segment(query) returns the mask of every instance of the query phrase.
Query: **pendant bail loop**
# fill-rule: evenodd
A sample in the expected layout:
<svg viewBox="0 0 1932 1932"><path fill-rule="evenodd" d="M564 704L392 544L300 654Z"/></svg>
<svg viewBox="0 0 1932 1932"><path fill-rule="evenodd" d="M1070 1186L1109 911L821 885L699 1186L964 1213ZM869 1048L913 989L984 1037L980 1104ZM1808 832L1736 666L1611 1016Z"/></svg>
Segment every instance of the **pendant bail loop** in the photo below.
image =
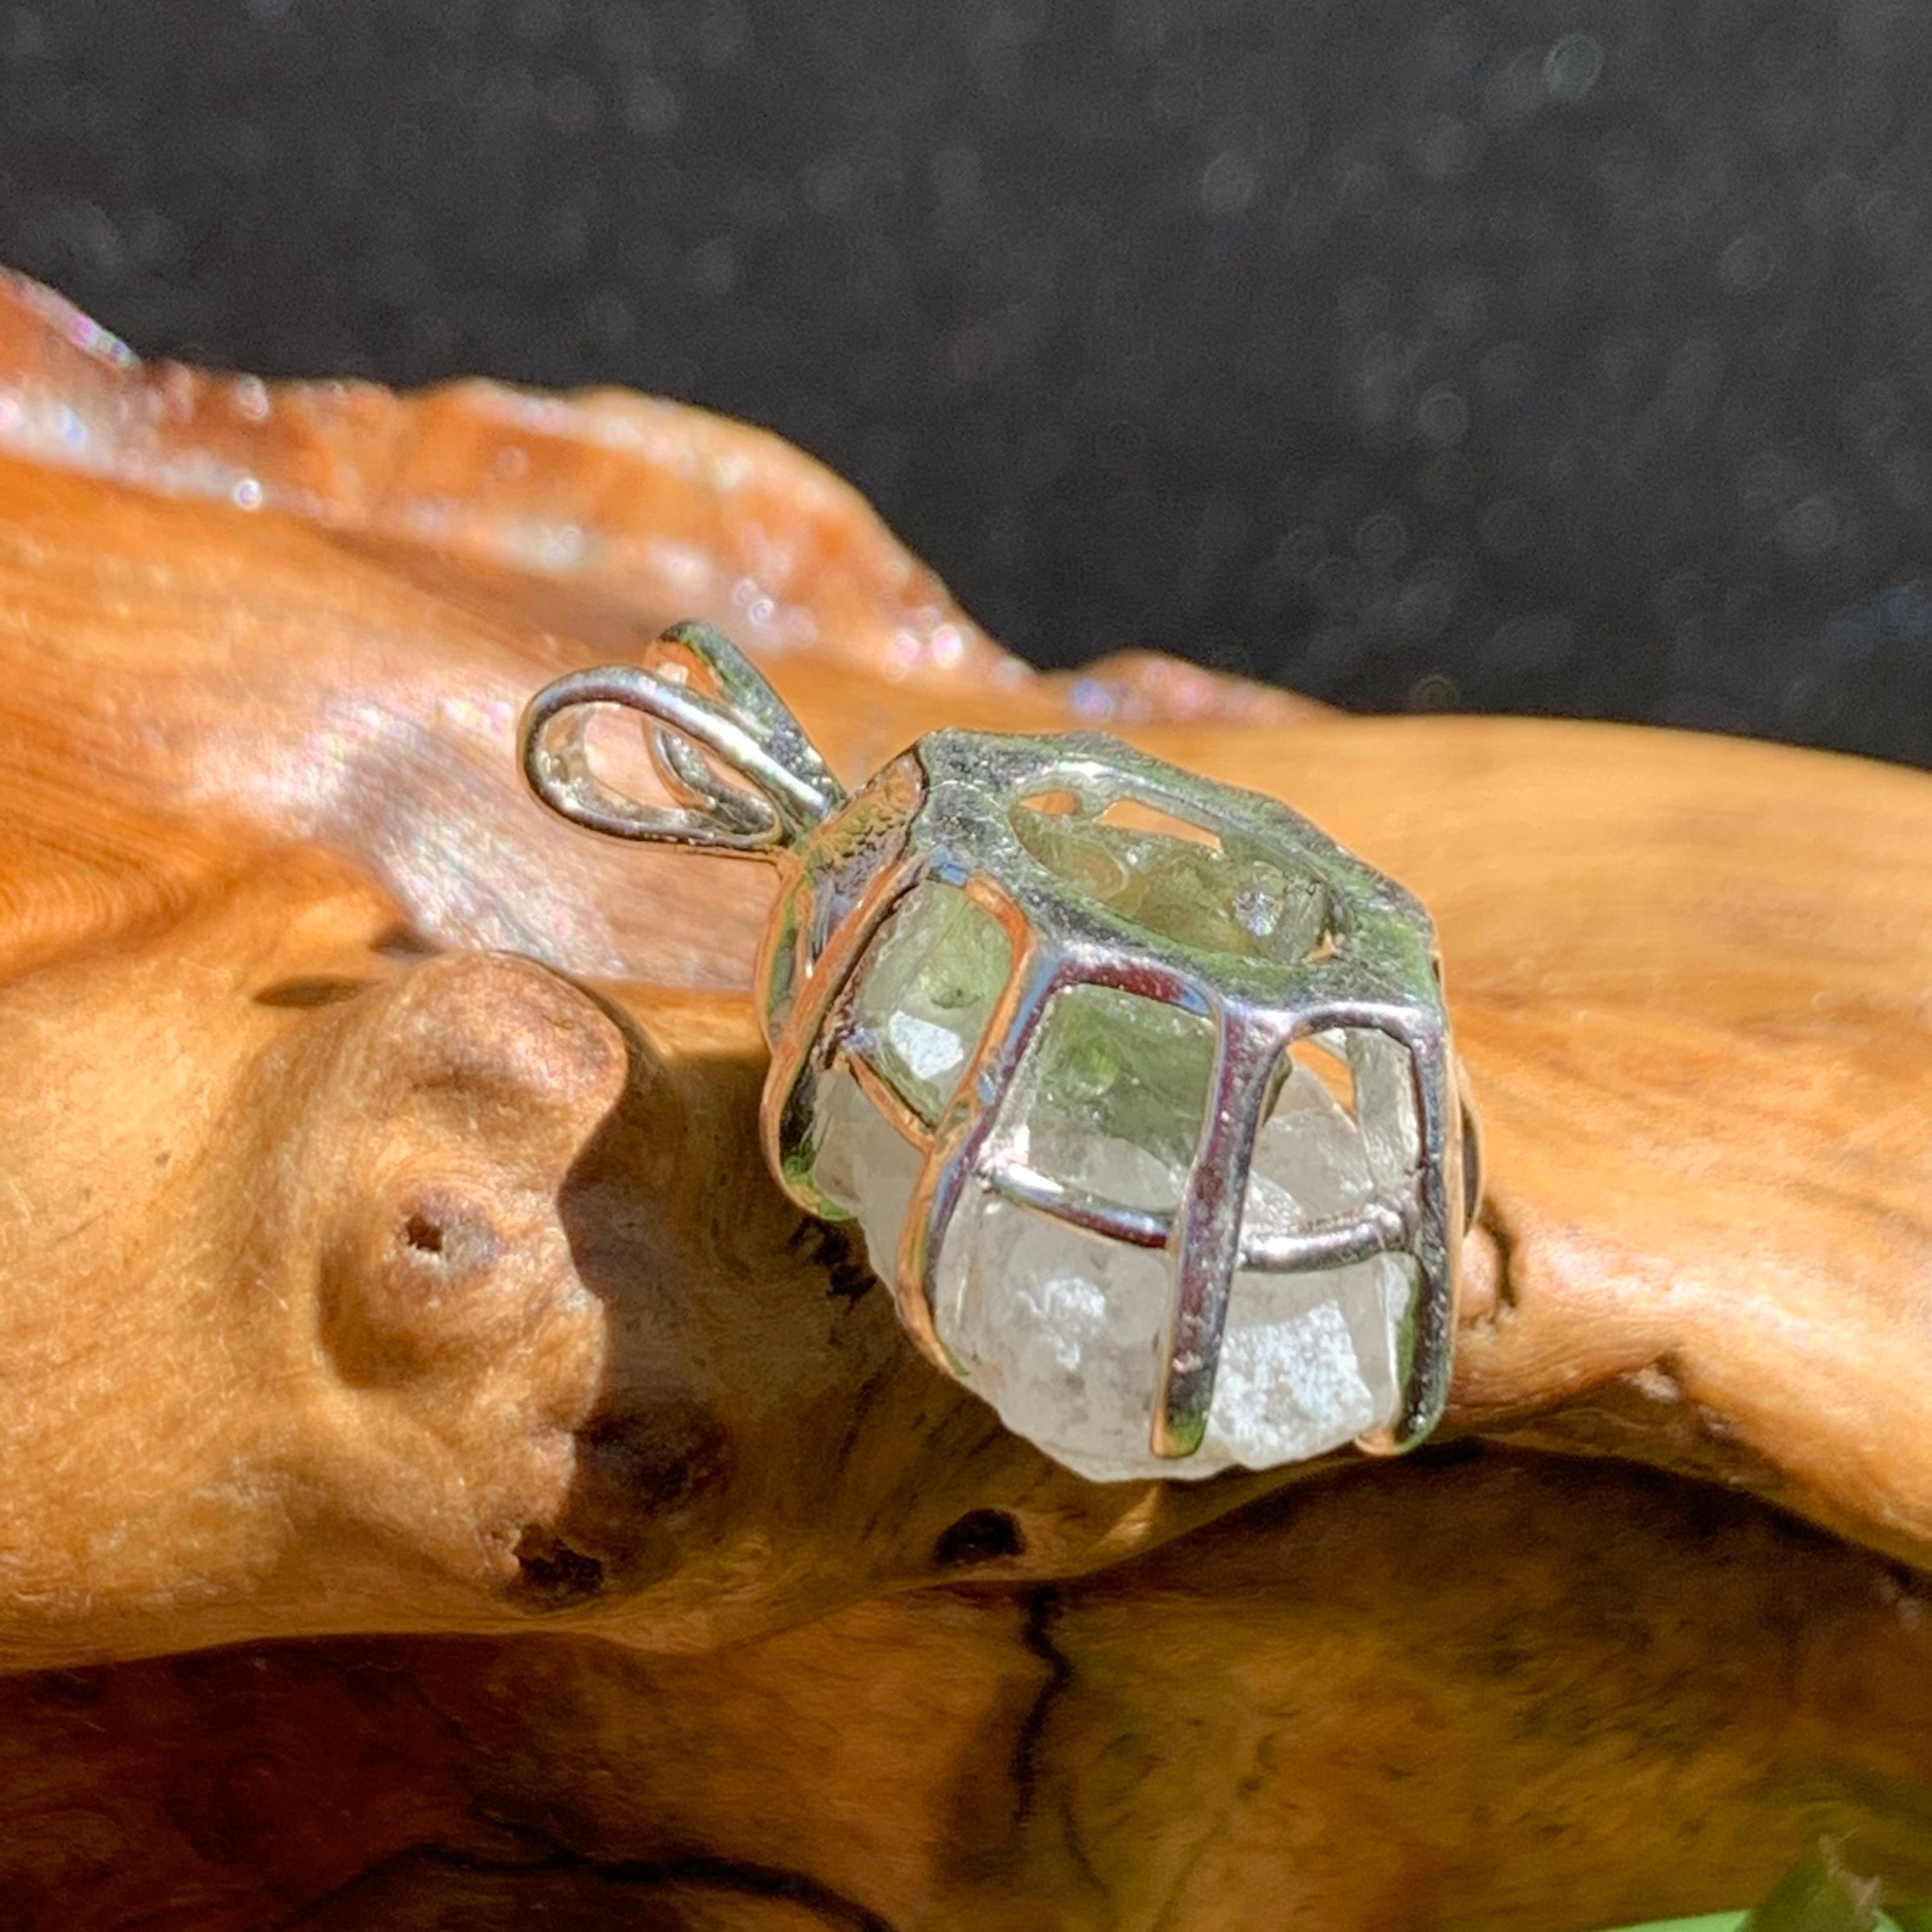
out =
<svg viewBox="0 0 1932 1932"><path fill-rule="evenodd" d="M549 808L581 827L630 840L670 844L726 856L775 858L845 803L846 796L792 712L732 641L708 625L691 621L673 626L653 642L639 666L608 665L566 674L539 691L526 709L518 730L523 771L535 795ZM667 807L633 797L607 782L592 766L585 733L592 716L601 706L643 713L652 767L676 804Z"/></svg>

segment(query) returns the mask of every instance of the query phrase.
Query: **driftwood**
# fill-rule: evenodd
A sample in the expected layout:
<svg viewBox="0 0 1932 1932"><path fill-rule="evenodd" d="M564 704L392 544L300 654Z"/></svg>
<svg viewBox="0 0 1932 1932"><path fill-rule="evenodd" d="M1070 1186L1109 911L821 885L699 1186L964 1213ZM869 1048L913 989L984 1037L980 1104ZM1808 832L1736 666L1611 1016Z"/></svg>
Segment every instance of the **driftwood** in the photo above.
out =
<svg viewBox="0 0 1932 1932"><path fill-rule="evenodd" d="M840 485L768 437L638 398L531 398L474 384L415 398L143 370L39 290L0 293L0 1873L34 1925L580 1925L1195 1927L1256 1922L1571 1927L1748 1899L1821 1831L1932 1890L1932 783L1915 774L1763 746L1544 721L1352 719L1142 657L1050 680L1000 654ZM1339 1460L1298 1480L1095 1487L1057 1471L911 1354L853 1244L796 1216L762 1171L751 1124L762 1054L741 986L768 886L758 873L603 847L551 822L518 791L510 734L536 683L686 614L720 621L749 643L848 778L943 720L1034 729L1100 718L1163 755L1283 795L1421 892L1439 918L1490 1170L1445 1446L1397 1467Z"/></svg>

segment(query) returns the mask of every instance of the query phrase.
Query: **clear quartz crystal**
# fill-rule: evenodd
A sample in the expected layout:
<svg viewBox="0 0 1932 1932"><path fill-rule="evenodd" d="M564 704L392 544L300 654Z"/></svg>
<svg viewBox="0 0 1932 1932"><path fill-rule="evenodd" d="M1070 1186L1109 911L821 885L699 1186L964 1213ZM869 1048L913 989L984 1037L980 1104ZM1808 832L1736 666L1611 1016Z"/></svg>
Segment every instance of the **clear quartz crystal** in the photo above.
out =
<svg viewBox="0 0 1932 1932"><path fill-rule="evenodd" d="M971 1183L943 1237L934 1313L937 1332L967 1381L1016 1430L1094 1480L1207 1476L1234 1464L1261 1468L1319 1454L1395 1418L1400 1409L1405 1337L1414 1290L1412 1264L1396 1256L1318 1273L1236 1275L1205 1442L1192 1457L1154 1456L1149 1439L1174 1289L1168 1257L1083 1232ZM1063 1183L1135 1208L1172 1210L1200 1130L1214 1042L1208 1021L1115 990L1079 986L1056 997L994 1131L999 1152ZM1355 1208L1414 1159L1406 1055L1380 1036L1335 1038L1360 1083L1380 1083L1395 1122L1372 1144L1307 1067L1293 1066L1258 1141L1245 1208L1250 1231L1275 1232ZM963 1022L989 1012L1005 969L989 948L935 968L935 953L959 947L958 906L985 919L956 893L914 910L918 944L881 955L861 989L861 1018L898 1058L874 1059L929 1117L949 1093L975 1042ZM819 1186L860 1220L876 1268L890 1274L922 1157L841 1071L827 1084L819 1104ZM953 1033L957 1056L942 1042L919 1061L901 1015Z"/></svg>
<svg viewBox="0 0 1932 1932"><path fill-rule="evenodd" d="M820 1137L813 1175L819 1191L852 1212L865 1235L869 1257L876 1273L890 1278L894 1271L898 1241L923 1157L872 1104L850 1074L842 1070L834 1073L821 1088L815 1116Z"/></svg>

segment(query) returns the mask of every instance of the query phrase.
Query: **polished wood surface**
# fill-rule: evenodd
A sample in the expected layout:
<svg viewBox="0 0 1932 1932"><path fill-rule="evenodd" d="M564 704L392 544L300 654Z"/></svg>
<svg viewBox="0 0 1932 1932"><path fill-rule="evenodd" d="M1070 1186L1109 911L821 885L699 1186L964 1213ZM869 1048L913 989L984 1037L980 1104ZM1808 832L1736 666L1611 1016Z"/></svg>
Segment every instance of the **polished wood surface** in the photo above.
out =
<svg viewBox="0 0 1932 1932"><path fill-rule="evenodd" d="M1931 1681L1918 1574L1931 1550L1932 780L1759 745L1546 721L1352 719L1142 657L1049 680L998 654L840 484L761 434L638 398L533 398L473 384L417 398L144 370L40 291L0 288L0 1371L5 1386L0 1686L0 1870L47 1926L495 1923L1209 1926L1292 1907L1297 1923L1564 1926L1745 1899L1818 1831L1849 1831L1904 1882L1932 1884ZM518 789L513 722L537 683L696 613L739 634L849 778L940 721L1028 730L1103 721L1166 757L1282 795L1421 892L1437 916L1489 1156L1451 1418L1480 1453L1197 1484L1089 1486L1051 1467L911 1354L853 1244L799 1219L762 1170L752 1123L763 1053L743 990L767 875L601 844L552 822Z"/></svg>

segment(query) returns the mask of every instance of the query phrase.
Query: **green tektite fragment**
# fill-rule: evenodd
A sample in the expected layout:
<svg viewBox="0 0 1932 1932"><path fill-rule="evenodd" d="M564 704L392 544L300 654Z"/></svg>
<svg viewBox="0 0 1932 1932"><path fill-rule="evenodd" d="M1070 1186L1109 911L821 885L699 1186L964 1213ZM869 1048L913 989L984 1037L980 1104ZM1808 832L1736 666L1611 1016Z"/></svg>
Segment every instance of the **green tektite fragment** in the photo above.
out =
<svg viewBox="0 0 1932 1932"><path fill-rule="evenodd" d="M1328 912L1326 892L1317 880L1290 873L1267 860L1166 834L1107 825L1091 818L1046 813L1022 804L1010 812L1014 832L1030 854L1059 877L1113 912L1153 933L1199 950L1292 964L1308 956L1323 939Z"/></svg>
<svg viewBox="0 0 1932 1932"><path fill-rule="evenodd" d="M1203 1125L1214 1052L1214 1029L1208 1019L1115 989L1084 985L1065 989L1054 998L1043 1022L1025 1111L1031 1138L1073 1146L1097 1138L1125 1144L1152 1157L1162 1170L1158 1198L1133 1202L1147 1208L1170 1208L1178 1202L1180 1181L1191 1162Z"/></svg>
<svg viewBox="0 0 1932 1932"><path fill-rule="evenodd" d="M914 888L899 904L873 951L858 993L855 1016L869 1036L869 1057L877 1070L927 1123L935 1121L967 1069L1012 969L1012 945L999 923L955 887L930 880Z"/></svg>

